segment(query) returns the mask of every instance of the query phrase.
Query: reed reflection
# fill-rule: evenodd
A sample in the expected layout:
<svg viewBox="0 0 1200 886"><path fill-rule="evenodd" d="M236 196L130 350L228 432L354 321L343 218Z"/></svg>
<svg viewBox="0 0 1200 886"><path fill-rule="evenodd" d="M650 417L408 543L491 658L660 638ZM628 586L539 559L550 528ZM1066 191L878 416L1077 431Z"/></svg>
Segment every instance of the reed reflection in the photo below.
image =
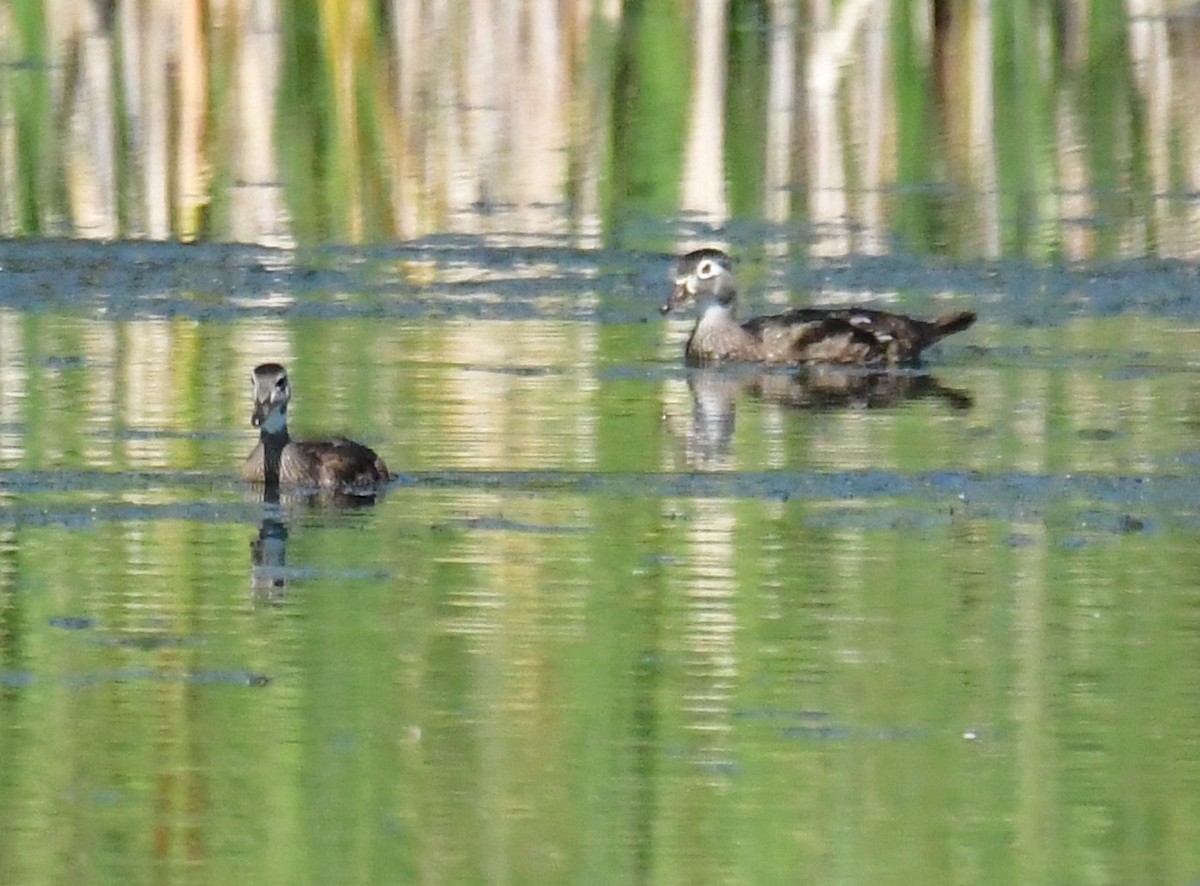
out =
<svg viewBox="0 0 1200 886"><path fill-rule="evenodd" d="M766 237L814 256L888 253L898 240L920 250L990 256L1195 255L1200 238L1198 126L1194 91L1199 51L1193 16L1154 2L1101 5L1069 0L1016 17L997 17L989 3L726 4L705 2L645 10L612 2L426 4L413 0L364 5L250 0L207 5L69 4L34 2L11 23L0 13L0 104L13 137L0 139L0 233L87 237L222 238L283 246L326 239L359 241L452 232L485 236L498 246L569 241L586 247L644 237L624 220L688 216L712 226L754 217L788 227Z"/></svg>
<svg viewBox="0 0 1200 886"><path fill-rule="evenodd" d="M740 585L736 564L736 538L739 524L734 503L728 499L696 499L687 537L689 573L683 593L684 606L679 627L679 651L683 664L680 704L684 728L689 735L690 761L699 768L701 781L710 785L724 783L733 760L733 692L745 667L736 642L739 625L737 602Z"/></svg>

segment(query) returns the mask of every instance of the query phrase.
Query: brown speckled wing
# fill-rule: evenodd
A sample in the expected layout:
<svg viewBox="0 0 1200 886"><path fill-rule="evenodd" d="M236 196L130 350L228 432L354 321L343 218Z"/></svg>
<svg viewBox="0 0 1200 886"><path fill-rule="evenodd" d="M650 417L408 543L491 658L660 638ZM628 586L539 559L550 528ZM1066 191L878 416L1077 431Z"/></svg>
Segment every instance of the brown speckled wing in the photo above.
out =
<svg viewBox="0 0 1200 886"><path fill-rule="evenodd" d="M790 346L797 362L871 365L887 361L888 346L872 334L839 317L828 317L820 321L809 323L797 328Z"/></svg>
<svg viewBox="0 0 1200 886"><path fill-rule="evenodd" d="M756 318L744 324L744 328L764 339L772 328L795 328L797 338L796 360L786 362L819 362L881 364L911 363L919 359L921 351L941 338L971 326L976 316L971 312L959 312L931 322L889 312L870 309L843 309L800 308L778 315ZM858 335L849 334L852 328Z"/></svg>
<svg viewBox="0 0 1200 886"><path fill-rule="evenodd" d="M843 316L815 309L800 309L779 315L757 318L744 324L744 328L760 341L761 361L772 363L801 364L808 363L867 364L885 362L887 352L886 345L869 332L856 326Z"/></svg>
<svg viewBox="0 0 1200 886"><path fill-rule="evenodd" d="M298 453L302 453L311 485L334 489L349 488L370 488L386 481L391 477L383 461L372 449L349 439L339 437L321 441L306 441L293 444ZM284 479L288 482L287 472L283 471Z"/></svg>
<svg viewBox="0 0 1200 886"><path fill-rule="evenodd" d="M265 479L264 446L260 440L243 465L241 471L241 476L244 481L262 483Z"/></svg>

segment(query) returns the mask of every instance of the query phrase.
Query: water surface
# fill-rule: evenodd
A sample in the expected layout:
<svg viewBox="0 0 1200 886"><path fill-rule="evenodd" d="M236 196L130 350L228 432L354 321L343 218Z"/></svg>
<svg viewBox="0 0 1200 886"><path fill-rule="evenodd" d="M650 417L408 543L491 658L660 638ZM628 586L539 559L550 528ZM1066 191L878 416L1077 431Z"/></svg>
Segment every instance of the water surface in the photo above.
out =
<svg viewBox="0 0 1200 886"><path fill-rule="evenodd" d="M203 881L548 881L767 882L806 878L885 882L1125 880L1184 883L1200 875L1197 753L1200 640L1197 325L1188 268L1132 263L1086 271L857 259L785 274L918 312L975 304L982 322L933 351L925 371L872 379L684 369L680 356L687 323L658 319L664 257L652 253L342 250L287 256L247 248L27 243L5 246L0 301L0 781L0 872L6 882L36 882L80 870L96 883L185 876ZM294 432L347 431L381 451L398 476L374 504L348 508L316 495L267 502L235 476L251 445L248 370L266 358L289 364ZM1112 291L1141 293L1136 310L1113 310ZM766 293L750 284L747 310L763 310Z"/></svg>
<svg viewBox="0 0 1200 886"><path fill-rule="evenodd" d="M88 4L18 0L0 7L0 235L0 294L0 883L215 883L1200 883L1199 384L1197 50L1194 15L1164 3L592 3L354 3ZM689 320L659 318L670 254L704 244L734 252L746 315L813 301L881 305L922 315L972 307L981 321L931 352L923 372L691 372L680 360ZM274 502L236 478L251 446L249 371L267 359L289 366L294 433L348 433L379 450L398 476L372 503L290 492Z"/></svg>

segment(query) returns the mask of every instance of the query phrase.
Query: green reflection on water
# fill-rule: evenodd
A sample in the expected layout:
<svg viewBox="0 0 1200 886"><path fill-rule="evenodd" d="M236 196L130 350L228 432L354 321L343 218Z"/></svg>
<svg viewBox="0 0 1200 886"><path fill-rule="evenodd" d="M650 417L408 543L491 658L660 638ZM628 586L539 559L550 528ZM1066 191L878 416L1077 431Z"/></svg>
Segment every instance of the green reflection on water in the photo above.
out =
<svg viewBox="0 0 1200 886"><path fill-rule="evenodd" d="M436 325L302 319L274 324L113 324L101 331L73 318L22 315L29 396L6 427L8 468L27 472L5 485L0 537L0 872L5 882L40 882L85 869L93 882L141 881L165 874L203 880L355 880L756 882L805 876L886 882L1089 882L1197 866L1197 600L1193 482L1197 384L1185 367L1193 335L1154 318L1081 319L1050 329L979 328L980 354L946 349L935 371L975 397L970 411L925 399L878 410L793 410L742 395L719 473L691 473L688 377L650 359L657 328L535 320ZM253 592L249 544L266 512L231 476L251 445L241 348L251 335L291 364L296 428L355 431L405 475L374 507L347 512L285 500L286 560L274 595ZM163 508L202 505L206 519L180 519ZM146 364L137 348L180 356Z"/></svg>

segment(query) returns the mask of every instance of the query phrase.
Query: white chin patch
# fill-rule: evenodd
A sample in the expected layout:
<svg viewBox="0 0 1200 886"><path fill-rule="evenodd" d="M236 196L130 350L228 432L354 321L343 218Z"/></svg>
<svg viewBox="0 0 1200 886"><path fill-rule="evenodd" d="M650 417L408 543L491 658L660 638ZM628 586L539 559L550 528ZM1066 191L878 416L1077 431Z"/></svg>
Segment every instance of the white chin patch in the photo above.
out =
<svg viewBox="0 0 1200 886"><path fill-rule="evenodd" d="M712 321L719 320L728 314L728 308L718 303L708 305L702 314L702 321Z"/></svg>
<svg viewBox="0 0 1200 886"><path fill-rule="evenodd" d="M269 434L276 434L280 433L286 429L286 409L275 409L269 413L262 425L262 430Z"/></svg>

